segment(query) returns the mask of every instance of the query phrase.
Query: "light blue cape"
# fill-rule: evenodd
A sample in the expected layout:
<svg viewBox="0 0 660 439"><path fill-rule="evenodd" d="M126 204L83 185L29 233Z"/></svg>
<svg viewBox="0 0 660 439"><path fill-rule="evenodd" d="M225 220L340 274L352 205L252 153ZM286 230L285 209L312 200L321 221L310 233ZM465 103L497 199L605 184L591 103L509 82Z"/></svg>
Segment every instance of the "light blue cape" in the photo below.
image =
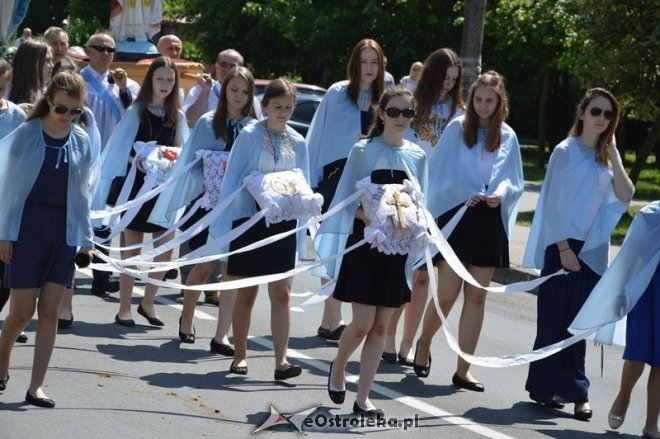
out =
<svg viewBox="0 0 660 439"><path fill-rule="evenodd" d="M0 141L0 204L0 240L16 241L18 238L24 205L40 172L46 149L42 131L42 119L34 119L21 125ZM72 124L69 139L66 145L68 166L67 201L67 222L66 239L69 246L93 248L93 237L90 219L90 192L89 179L93 159L88 135L78 125Z"/></svg>
<svg viewBox="0 0 660 439"><path fill-rule="evenodd" d="M638 212L629 229L623 245L611 265L594 288L569 328L572 333L604 325L596 335L596 341L601 343L612 344L614 333L614 323L626 316L634 307L648 286L660 262L660 201L653 201Z"/></svg>
<svg viewBox="0 0 660 439"><path fill-rule="evenodd" d="M131 106L124 115L110 137L100 157L100 174L98 186L94 199L93 209L97 210L101 210L105 208L105 204L112 182L115 177L126 175L128 161L140 123L139 118L139 104L136 103ZM178 145L182 145L187 141L189 133L185 114L179 109L176 133Z"/></svg>
<svg viewBox="0 0 660 439"><path fill-rule="evenodd" d="M585 146L575 137L569 137L556 146L551 156L534 216L523 261L525 267L542 269L544 265L545 248L549 245L580 235L579 224L586 214L590 199L596 192L597 175L602 164L596 161L596 150ZM579 256L593 271L601 275L606 271L608 261L610 234L629 205L616 198L611 182L603 202L597 212ZM610 177L613 170L609 169Z"/></svg>
<svg viewBox="0 0 660 439"><path fill-rule="evenodd" d="M8 104L8 108L4 112L0 113L0 139L4 137L25 121L26 117L25 113L22 109L12 102L4 98L5 103Z"/></svg>
<svg viewBox="0 0 660 439"><path fill-rule="evenodd" d="M219 200L225 199L239 189L243 183L243 179L258 169L259 158L262 151L266 131L262 123L252 123L241 130L232 147L220 194ZM257 211L255 199L244 187L239 194L227 208L209 227L209 233L212 238L217 238L232 230L232 222L239 219L252 217ZM287 125L286 130L294 149L296 165L303 172L305 179L309 182L309 170L307 146L304 138ZM297 233L297 249L298 259L304 257L306 252L306 230ZM223 248L223 253L228 251L228 245ZM299 225L303 224L299 221Z"/></svg>
<svg viewBox="0 0 660 439"><path fill-rule="evenodd" d="M524 183L520 150L516 134L506 123L502 123L500 144L497 150L487 191L479 172L477 154L477 146L470 148L464 142L462 124L466 116L460 116L449 123L429 158L429 188L427 198L427 205L434 219L478 194L501 196L501 213L502 223L509 239L511 238L520 199L524 189Z"/></svg>
<svg viewBox="0 0 660 439"><path fill-rule="evenodd" d="M334 84L329 88L315 113L306 137L309 152L310 172L310 186L315 188L323 177L323 167L337 160L347 158L351 147L361 138L361 117L359 108L348 99L348 81L342 81Z"/></svg>
<svg viewBox="0 0 660 439"><path fill-rule="evenodd" d="M203 163L200 159L186 174L179 178L176 182L161 193L149 219L150 223L172 226L176 221L177 212L188 204L203 192L204 179L203 174ZM216 138L213 127L214 111L205 114L197 121L170 174L176 174L180 168L185 167L196 158L196 152L202 150L224 151L226 146L225 140L221 138ZM239 122L244 127L256 120L249 115Z"/></svg>
<svg viewBox="0 0 660 439"><path fill-rule="evenodd" d="M337 190L331 204L330 209L356 192L356 183L363 178L370 176L381 156L385 155L386 162L390 164L391 169L403 169L410 181L418 185L422 192L426 194L427 182L427 164L426 155L422 149L415 144L405 140L403 146L396 148L390 146L378 136L371 141L364 139L355 144L350 152L346 166L338 184ZM318 260L327 258L345 249L347 239L353 230L353 221L360 201L356 200L334 215L324 221L321 225L314 240L314 247ZM333 261L313 271L313 275L329 279L337 279L342 258L338 258ZM406 269L409 285L411 277L413 261L409 257Z"/></svg>

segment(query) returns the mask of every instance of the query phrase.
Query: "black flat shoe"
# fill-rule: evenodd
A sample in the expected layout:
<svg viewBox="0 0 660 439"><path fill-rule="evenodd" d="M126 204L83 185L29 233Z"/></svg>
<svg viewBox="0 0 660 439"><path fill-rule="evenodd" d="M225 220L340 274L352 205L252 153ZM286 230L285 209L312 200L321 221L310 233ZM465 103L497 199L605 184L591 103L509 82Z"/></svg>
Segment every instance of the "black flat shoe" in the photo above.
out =
<svg viewBox="0 0 660 439"><path fill-rule="evenodd" d="M359 415L363 415L370 418L379 418L384 416L384 410L376 408L369 409L365 409L361 407L355 402L353 406L353 413Z"/></svg>
<svg viewBox="0 0 660 439"><path fill-rule="evenodd" d="M388 363L393 364L395 364L397 360L397 354L383 351L381 358Z"/></svg>
<svg viewBox="0 0 660 439"><path fill-rule="evenodd" d="M19 343L27 343L28 339L27 335L23 332L17 337L16 342Z"/></svg>
<svg viewBox="0 0 660 439"><path fill-rule="evenodd" d="M574 417L576 420L587 421L592 418L593 414L593 413L592 409L575 409L574 412Z"/></svg>
<svg viewBox="0 0 660 439"><path fill-rule="evenodd" d="M429 351L429 362L428 366L424 365L419 365L416 361L418 350L419 340L417 341L415 352L415 357L413 361L413 367L414 371L418 377L425 378L429 376L431 367L432 360L430 350Z"/></svg>
<svg viewBox="0 0 660 439"><path fill-rule="evenodd" d="M195 341L195 329L193 326L193 333L189 334L183 333L181 330L181 323L182 319L180 316L179 323L179 328L178 333L180 340L182 343L186 343L193 344Z"/></svg>
<svg viewBox="0 0 660 439"><path fill-rule="evenodd" d="M25 397L25 402L32 405L44 408L55 408L55 401L51 399L47 398L37 398L32 396L28 390Z"/></svg>
<svg viewBox="0 0 660 439"><path fill-rule="evenodd" d="M156 326L161 327L165 325L160 319L156 317L152 317L148 316L148 315L142 307L141 303L138 307L137 312L147 320L152 326Z"/></svg>
<svg viewBox="0 0 660 439"><path fill-rule="evenodd" d="M328 377L328 381L327 388L328 394L333 403L338 404L342 404L345 400L345 396L346 392L344 388L344 390L331 390L331 378L333 363L331 363L329 372Z"/></svg>
<svg viewBox="0 0 660 439"><path fill-rule="evenodd" d="M317 331L317 335L327 340L337 341L340 339L343 332L346 327L346 324L340 324L335 330L331 330L324 328L320 326Z"/></svg>
<svg viewBox="0 0 660 439"><path fill-rule="evenodd" d="M115 324L126 327L135 327L136 325L134 320L132 319L121 319L117 314L115 317Z"/></svg>
<svg viewBox="0 0 660 439"><path fill-rule="evenodd" d="M302 368L300 366L296 365L289 364L287 368L283 370L274 370L274 379L277 381L281 381L285 380L299 376L302 372Z"/></svg>
<svg viewBox="0 0 660 439"><path fill-rule="evenodd" d="M216 342L214 338L212 338L210 344L210 351L225 356L234 356L235 352L234 348L228 344L224 344Z"/></svg>
<svg viewBox="0 0 660 439"><path fill-rule="evenodd" d="M479 382L471 382L464 379L460 377L455 373L452 378L452 383L457 387L477 392L485 392L485 386Z"/></svg>
<svg viewBox="0 0 660 439"><path fill-rule="evenodd" d="M58 328L67 328L71 326L73 322L73 317L72 315L70 319L58 319Z"/></svg>
<svg viewBox="0 0 660 439"><path fill-rule="evenodd" d="M558 402L553 400L544 400L540 398L539 398L535 395L530 393L530 399L531 399L536 403L543 406L550 408L557 409L562 409L564 408L564 404Z"/></svg>
<svg viewBox="0 0 660 439"><path fill-rule="evenodd" d="M0 391L4 391L6 388L7 384L9 380L9 375L7 375L7 378L3 380L0 380Z"/></svg>
<svg viewBox="0 0 660 439"><path fill-rule="evenodd" d="M398 362L400 364L404 366L414 367L414 363L407 359L408 358L401 355L402 354L397 354Z"/></svg>
<svg viewBox="0 0 660 439"><path fill-rule="evenodd" d="M246 366L236 366L234 361L233 360L230 366L230 373L231 373L239 375L247 375L248 373L248 367Z"/></svg>
<svg viewBox="0 0 660 439"><path fill-rule="evenodd" d="M174 268L173 268L169 270L168 270L165 275L164 278L166 280L172 280L177 278L179 273L178 274L178 270Z"/></svg>

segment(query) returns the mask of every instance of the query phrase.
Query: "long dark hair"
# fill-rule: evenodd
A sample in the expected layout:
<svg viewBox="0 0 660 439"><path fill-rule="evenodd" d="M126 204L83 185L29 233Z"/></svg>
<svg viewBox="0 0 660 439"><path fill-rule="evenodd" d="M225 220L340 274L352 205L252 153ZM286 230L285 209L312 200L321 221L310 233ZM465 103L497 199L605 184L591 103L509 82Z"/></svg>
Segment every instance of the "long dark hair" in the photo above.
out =
<svg viewBox="0 0 660 439"><path fill-rule="evenodd" d="M585 115L585 111L591 101L598 97L604 97L610 101L615 116L610 120L607 128L599 137L595 148L598 161L607 167L610 159L607 153L607 148L611 142L618 125L620 117L620 107L618 102L611 92L603 88L592 88L585 93L585 95L576 108L576 113L572 128L570 130L568 135L578 137L583 133L584 125L581 116Z"/></svg>
<svg viewBox="0 0 660 439"><path fill-rule="evenodd" d="M246 104L242 111L242 118L249 116L256 118L253 106L254 96L254 79L252 74L249 69L241 66L236 66L230 70L224 78L219 100L213 118L213 128L216 138L227 139L227 121L228 117L227 90L231 80L235 78L240 78L246 81L248 85L248 99Z"/></svg>
<svg viewBox="0 0 660 439"><path fill-rule="evenodd" d="M294 106L296 101L296 90L292 83L288 79L280 77L269 82L265 89L263 97L261 103L262 107L266 107L271 99L277 98L283 96L292 96L294 101Z"/></svg>
<svg viewBox="0 0 660 439"><path fill-rule="evenodd" d="M165 67L173 69L175 75L174 86L171 92L165 99L164 105L166 117L164 125L166 127L176 128L178 120L179 100L178 91L179 87L178 72L176 65L169 57L157 57L151 64L144 79L135 103L140 104L139 115L140 120L145 120L148 104L152 102L153 96L153 77L155 72L158 68Z"/></svg>
<svg viewBox="0 0 660 439"><path fill-rule="evenodd" d="M413 93L406 88L400 85L397 85L386 88L380 99L377 107L378 113L384 113L388 103L393 97L401 96L413 98ZM384 121L380 114L376 114L374 121L370 127L367 136L370 142L375 137L380 136L384 131Z"/></svg>
<svg viewBox="0 0 660 439"><path fill-rule="evenodd" d="M81 101L81 106L84 106L84 102L86 98L85 85L84 80L80 74L70 71L65 70L58 73L52 77L50 82L44 95L36 102L35 106L27 118L27 121L39 118L43 118L47 116L50 110L48 100L53 101L55 94L59 91L63 91L68 97L77 99Z"/></svg>
<svg viewBox="0 0 660 439"><path fill-rule="evenodd" d="M19 46L16 52L12 63L13 71L11 94L10 100L16 104L25 103L33 103L39 95L46 85L43 80L42 73L47 54L50 49L46 43L34 39L30 39Z"/></svg>
<svg viewBox="0 0 660 439"><path fill-rule="evenodd" d="M428 56L424 63L421 76L417 84L414 94L418 107L418 109L414 124L415 129L418 130L421 125L427 122L430 117L433 105L438 101L447 73L448 68L453 67L458 67L458 74L455 86L449 91L448 96L452 99L451 110L451 115L454 114L457 108L463 108L464 104L462 98L462 62L456 53L452 50L448 48L442 48L435 51Z"/></svg>
<svg viewBox="0 0 660 439"><path fill-rule="evenodd" d="M463 121L463 135L465 144L471 148L477 143L477 136L479 124L479 117L476 112L474 106L474 98L475 90L479 87L487 87L492 89L498 97L498 103L494 114L491 116L488 128L488 137L486 140L486 150L491 153L498 148L500 143L501 129L501 125L508 116L509 111L508 98L505 87L504 77L495 71L491 70L481 74L476 81L471 84L468 95L468 100L465 118Z"/></svg>
<svg viewBox="0 0 660 439"><path fill-rule="evenodd" d="M349 81L348 88L348 98L354 105L358 106L358 101L360 89L361 70L360 65L360 57L363 49L370 48L376 51L378 59L378 73L371 85L371 101L373 105L377 104L384 87L384 81L385 67L383 50L379 44L374 39L363 39L355 46L347 65L347 77Z"/></svg>

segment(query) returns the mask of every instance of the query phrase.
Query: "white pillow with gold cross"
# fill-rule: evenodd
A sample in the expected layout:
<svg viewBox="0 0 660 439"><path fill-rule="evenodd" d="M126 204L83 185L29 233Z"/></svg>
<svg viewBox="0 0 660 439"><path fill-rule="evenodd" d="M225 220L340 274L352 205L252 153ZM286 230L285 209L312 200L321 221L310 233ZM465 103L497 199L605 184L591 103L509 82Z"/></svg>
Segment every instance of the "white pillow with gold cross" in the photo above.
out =
<svg viewBox="0 0 660 439"><path fill-rule="evenodd" d="M358 190L364 189L361 199L362 207L365 215L369 222L364 231L365 237L372 247L386 254L404 254L421 255L429 242L429 235L424 210L423 193L408 179L404 180L402 184L373 184L368 177L355 184Z"/></svg>
<svg viewBox="0 0 660 439"><path fill-rule="evenodd" d="M267 225L295 219L304 219L320 215L324 197L313 192L300 169L291 170L267 173L265 174L255 171L244 179L247 189L262 209L266 209L265 220Z"/></svg>

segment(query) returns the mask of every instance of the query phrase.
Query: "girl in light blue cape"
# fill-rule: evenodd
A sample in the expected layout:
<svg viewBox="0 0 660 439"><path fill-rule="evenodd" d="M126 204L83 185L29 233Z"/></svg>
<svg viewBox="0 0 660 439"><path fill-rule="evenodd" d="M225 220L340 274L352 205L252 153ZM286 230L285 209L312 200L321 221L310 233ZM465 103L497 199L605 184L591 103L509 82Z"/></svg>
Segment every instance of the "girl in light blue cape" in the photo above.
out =
<svg viewBox="0 0 660 439"><path fill-rule="evenodd" d="M242 130L232 148L219 199L226 199L237 191L238 195L211 226L209 232L212 237L224 235L245 222L258 211L255 199L244 186L243 181L255 172L263 174L300 169L307 182L309 178L307 147L304 139L286 124L292 115L295 104L295 90L288 80L280 78L270 82L266 88L262 102L264 110L268 117L263 121L249 125ZM254 250L233 255L228 258L226 271L229 279L253 277L286 272L295 267L296 259L304 256L306 248L305 230ZM287 360L288 335L290 323L289 304L292 276L284 279L267 283L271 302L271 324L275 356L275 380L285 380L300 375L302 369L298 366L289 364ZM246 375L248 371L247 364L247 340L252 309L258 290L258 285L238 289L233 315L233 326L235 345L234 360L230 367L230 373ZM277 234L291 230L296 227L296 220L269 224L262 218L241 235L230 242L228 250L232 251ZM221 249L222 254L227 250L226 246Z"/></svg>
<svg viewBox="0 0 660 439"><path fill-rule="evenodd" d="M137 141L157 141L158 145L181 146L187 140L189 132L184 113L179 109L178 88L178 76L176 64L166 57L159 57L150 65L137 98L116 127L102 153L100 160L100 180L95 201L105 204L113 179L127 175L127 166L132 158L133 145ZM124 244L128 246L141 243L145 233L151 233L157 238L163 234L164 229L148 222L149 210L156 201L152 199L144 203L136 217L124 230ZM136 324L131 317L131 301L134 279L126 274L120 274L120 300L119 311L115 318L115 324L131 327ZM155 326L165 325L156 315L154 301L158 288L152 284L148 284L145 288L145 295L138 308L138 313ZM137 158L138 174L131 191L131 198L139 191L144 174ZM122 252L123 259L136 256L141 250L135 249ZM155 257L156 261L170 261L171 251ZM172 235L161 237L157 244L164 244L172 240ZM161 279L164 273L153 273L151 277ZM101 209L105 206L95 206Z"/></svg>
<svg viewBox="0 0 660 439"><path fill-rule="evenodd" d="M89 210L90 202L89 178L92 165L92 153L87 133L71 122L76 114L80 114L85 97L84 81L80 75L70 72L63 72L54 76L43 97L36 104L29 119L0 141L0 258L7 266L5 278L12 289L10 310L0 335L0 390L4 390L8 380L9 358L13 344L38 307L39 317L31 382L26 395L26 403L43 407L54 407L55 401L46 397L42 388L55 339L58 321L57 316L66 287L72 283L77 246L90 258L93 242ZM37 305L37 289L41 292Z"/></svg>
<svg viewBox="0 0 660 439"><path fill-rule="evenodd" d="M596 286L568 330L573 333L595 327L601 327L596 336L596 342L613 344L615 323L627 315L626 347L623 355L624 361L620 389L608 416L610 428L617 429L623 424L633 388L644 370L645 364L649 364L651 368L648 381L646 424L642 432L650 438L657 432L660 377L660 285L660 201L654 201L640 210L631 224L622 247L612 263Z"/></svg>
<svg viewBox="0 0 660 439"><path fill-rule="evenodd" d="M596 88L588 91L576 109L576 116L569 138L560 143L552 153L535 213L523 262L525 266L543 269L541 275L551 274L562 268L569 271L569 275L554 277L539 286L537 332L534 349L541 348L569 337L568 327L607 267L610 234L633 196L633 186L626 174L613 137L619 119L619 106L613 95L605 89ZM564 402L575 402L574 415L577 419L586 420L592 416L588 395L589 382L584 369L586 343L581 341L549 357L531 364L526 385L532 399L542 404L557 406Z"/></svg>
<svg viewBox="0 0 660 439"><path fill-rule="evenodd" d="M382 415L383 411L374 407L368 396L383 350L385 338L384 331L378 331L373 328L387 326L393 314L404 303L410 300L410 280L414 255L386 254L374 248L367 241L340 258L322 267L316 274L336 281L333 297L338 300L351 303L353 320L341 334L337 354L331 365L327 391L332 401L339 404L344 401L346 392L344 373L348 360L364 339L360 368L360 379L353 412L370 416ZM385 185L402 184L408 179L418 190L425 191L427 184L426 154L417 146L404 139L404 135L414 114L414 101L411 92L400 86L386 88L379 103L374 124L367 139L360 141L352 148L331 207L336 206L355 192L357 182L368 177L372 183ZM356 200L323 222L314 240L314 246L319 259L328 258L363 240L368 219Z"/></svg>
<svg viewBox="0 0 660 439"><path fill-rule="evenodd" d="M448 242L467 269L481 285L489 285L495 268L507 268L509 263L508 244L524 184L519 144L515 133L504 121L508 115L508 100L502 76L492 70L480 76L470 87L466 114L451 121L433 151L429 160L430 177L427 206L441 229L466 202L469 207L449 237ZM483 321L486 291L464 282L439 255L438 270L438 295L443 314L448 315L462 289L464 300L459 328L459 338L463 352L474 353ZM426 377L430 372L431 358L430 351L431 341L442 324L433 303L426 308L422 332L417 344L413 366L417 376ZM484 391L484 386L471 375L469 363L459 357L452 381L455 386L478 392Z"/></svg>
<svg viewBox="0 0 660 439"><path fill-rule="evenodd" d="M12 102L6 99L4 99L6 91L11 84L12 74L11 65L1 57L0 60L0 140L12 131L26 119L26 114L22 109Z"/></svg>
<svg viewBox="0 0 660 439"><path fill-rule="evenodd" d="M369 39L362 39L354 48L347 65L347 80L333 84L327 92L315 114L307 135L307 140L310 156L310 185L325 197L322 212L326 211L334 196L336 188L350 150L355 143L366 135L373 120L372 107L377 105L384 88L385 60L382 49L376 41ZM340 302L330 297L324 303L324 309L321 324L317 331L318 335L326 339L337 340L345 326L342 321Z"/></svg>
<svg viewBox="0 0 660 439"><path fill-rule="evenodd" d="M414 93L417 105L416 116L406 134L406 138L421 147L429 157L449 122L463 114L464 103L462 97L462 62L455 52L448 48L441 48L430 54L425 61L420 78ZM427 271L423 268L413 273L412 299L410 303L405 305L405 317L398 356L400 363L411 366L413 361L408 358L428 300L428 290L429 280ZM388 328L388 334L383 359L392 362L397 360L395 344L396 332L401 312L398 312L392 319Z"/></svg>
<svg viewBox="0 0 660 439"><path fill-rule="evenodd" d="M175 176L179 169L188 165L200 150L231 151L234 142L243 128L256 121L253 103L254 95L254 80L250 71L244 67L238 66L231 69L224 79L224 85L221 90L217 109L202 116L197 122L172 171ZM201 160L197 164L160 195L149 221L170 226L174 224L179 210L188 205L201 196L204 190L203 164ZM228 334L231 324L231 317L236 294L235 290L221 292L219 303L219 311L216 335L211 342L212 351L233 355L233 349L229 343ZM193 322L195 309L199 296L199 291L184 290L184 299L180 322L179 336L183 343L192 343L196 340ZM186 285L197 285L205 283L216 267L216 261L195 264L186 278ZM208 236L207 228L188 241L189 250L193 251L205 244ZM207 212L203 207L187 223L193 223L202 219Z"/></svg>

